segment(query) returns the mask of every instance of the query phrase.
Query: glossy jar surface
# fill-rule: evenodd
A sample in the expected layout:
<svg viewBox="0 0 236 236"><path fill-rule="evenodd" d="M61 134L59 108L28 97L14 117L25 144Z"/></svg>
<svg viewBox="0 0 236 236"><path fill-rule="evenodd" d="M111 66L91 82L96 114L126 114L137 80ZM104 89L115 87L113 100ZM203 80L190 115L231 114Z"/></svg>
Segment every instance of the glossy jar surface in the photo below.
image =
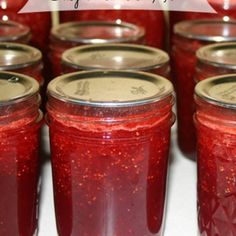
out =
<svg viewBox="0 0 236 236"><path fill-rule="evenodd" d="M39 166L38 150L39 148L39 131L42 115L39 111L39 97L38 92L39 86L37 82L31 78L22 75L9 72L0 72L0 161L0 188L2 193L0 196L0 235L8 235L31 236L35 235L37 231L38 211L38 188Z"/></svg>
<svg viewBox="0 0 236 236"><path fill-rule="evenodd" d="M193 98L195 82L194 82L196 62L196 51L201 47L205 45L217 42L224 42L236 40L236 22L234 21L225 22L216 20L196 20L194 21L187 21L178 23L175 28L175 33L172 50L172 67L174 75L176 88L177 98L178 128L178 143L181 150L184 154L192 158L195 152L195 147L196 141L194 124L193 123L194 103Z"/></svg>
<svg viewBox="0 0 236 236"><path fill-rule="evenodd" d="M160 48L164 48L165 38L165 21L163 11L138 10L89 10L85 11L61 12L60 14L61 18L61 22L76 21L100 20L105 21L111 21L128 22L142 27L146 30L145 41L146 45L155 47Z"/></svg>
<svg viewBox="0 0 236 236"><path fill-rule="evenodd" d="M89 21L85 22L71 22L62 24L53 28L51 32L51 36L50 51L49 55L52 66L52 69L54 77L62 74L61 61L61 57L64 51L70 48L81 45L90 44L95 44L118 43L142 43L145 33L144 29L132 24L111 22L97 21Z"/></svg>
<svg viewBox="0 0 236 236"><path fill-rule="evenodd" d="M170 141L170 129L173 122L173 116L171 110L173 104L172 87L171 83L162 77L151 74L120 71L94 71L68 74L57 78L50 83L48 89L49 99L47 108L50 131L50 140L51 144L55 205L58 234L62 236L91 235L110 235L125 236L132 235L141 236L162 235L162 228L164 220L165 193L168 162L168 153Z"/></svg>
<svg viewBox="0 0 236 236"><path fill-rule="evenodd" d="M105 45L93 45L76 47L68 50L63 53L62 57L62 61L63 73L67 73L72 72L86 70L131 70L151 72L158 75L168 78L170 77L169 73L170 71L169 62L169 58L168 54L161 50L151 47L143 46L132 44L107 44Z"/></svg>
<svg viewBox="0 0 236 236"><path fill-rule="evenodd" d="M197 139L198 183L198 215L199 235L204 236L213 236L236 235L236 231L234 224L236 217L236 204L235 200L236 196L236 144L236 95L235 91L236 83L236 74L231 74L218 77L212 77L203 81L199 82L195 89L196 93L195 99L197 108L195 116L195 120L197 132Z"/></svg>

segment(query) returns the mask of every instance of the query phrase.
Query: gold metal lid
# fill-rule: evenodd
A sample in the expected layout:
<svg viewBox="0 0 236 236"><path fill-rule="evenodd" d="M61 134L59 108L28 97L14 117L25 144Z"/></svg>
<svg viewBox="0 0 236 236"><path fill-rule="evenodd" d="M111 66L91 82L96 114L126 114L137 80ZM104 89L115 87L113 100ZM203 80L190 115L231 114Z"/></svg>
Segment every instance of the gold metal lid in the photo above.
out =
<svg viewBox="0 0 236 236"><path fill-rule="evenodd" d="M144 37L145 33L144 28L131 24L123 22L121 23L102 21L82 21L78 22L69 22L61 24L52 28L51 34L52 38L61 41L65 41L75 43L89 44L102 43L112 43L131 42L136 41Z"/></svg>
<svg viewBox="0 0 236 236"><path fill-rule="evenodd" d="M26 38L30 36L30 29L29 27L18 23L13 21L2 21L1 19L0 24L0 42L4 42L15 41L25 38Z"/></svg>
<svg viewBox="0 0 236 236"><path fill-rule="evenodd" d="M208 20L192 20L184 21L177 23L174 27L174 33L181 36L185 38L198 40L216 42L224 42L235 41L236 39L236 21L211 20L210 19Z"/></svg>
<svg viewBox="0 0 236 236"><path fill-rule="evenodd" d="M37 81L31 77L16 73L10 72L0 72L0 106L9 104L26 100L30 97L37 94L39 90L39 85Z"/></svg>
<svg viewBox="0 0 236 236"><path fill-rule="evenodd" d="M226 75L214 77L213 77L203 80L198 83L195 88L195 94L202 99L212 104L223 107L231 109L236 109L236 74L230 74Z"/></svg>
<svg viewBox="0 0 236 236"><path fill-rule="evenodd" d="M0 43L0 70L12 70L26 67L32 65L41 61L42 57L42 53L37 49L33 47L21 44L14 43L10 43L6 42L7 43Z"/></svg>
<svg viewBox="0 0 236 236"><path fill-rule="evenodd" d="M48 94L53 97L64 102L75 103L82 105L104 107L123 107L153 103L172 95L173 89L171 82L164 78L150 73L125 71L89 71L87 72L77 72L60 76L50 82L48 86Z"/></svg>
<svg viewBox="0 0 236 236"><path fill-rule="evenodd" d="M196 52L197 59L202 62L206 64L211 65L217 67L219 67L236 70L236 43L220 43L216 44L212 44L201 48Z"/></svg>
<svg viewBox="0 0 236 236"><path fill-rule="evenodd" d="M101 44L97 45L80 46L70 49L64 52L62 56L62 63L76 69L85 70L104 69L109 70L113 70L117 69L122 70L140 70L145 71L160 67L169 63L169 58L168 54L161 50L155 48L144 46L137 45L133 44Z"/></svg>

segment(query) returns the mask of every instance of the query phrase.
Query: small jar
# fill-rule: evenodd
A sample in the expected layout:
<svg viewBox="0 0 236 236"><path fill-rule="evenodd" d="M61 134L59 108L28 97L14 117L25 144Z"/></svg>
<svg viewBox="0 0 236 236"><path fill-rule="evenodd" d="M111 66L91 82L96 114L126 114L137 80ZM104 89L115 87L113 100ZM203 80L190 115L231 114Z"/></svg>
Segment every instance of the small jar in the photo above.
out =
<svg viewBox="0 0 236 236"><path fill-rule="evenodd" d="M131 235L142 236L162 236L162 228L164 220L165 193L168 161L168 153L170 141L170 129L173 122L173 115L171 110L173 103L173 88L170 82L162 77L143 72L119 71L92 71L88 72L79 72L63 75L51 81L48 87L49 98L47 107L52 155L52 163L55 203L58 235L62 236L91 235L106 235L127 236Z"/></svg>
<svg viewBox="0 0 236 236"><path fill-rule="evenodd" d="M88 22L71 22L62 24L53 28L51 32L50 57L54 77L58 75L62 74L61 61L61 57L63 52L67 49L77 46L87 44L93 44L116 43L142 43L145 33L144 29L139 27L135 25L125 23L121 23L97 21L97 22L90 21Z"/></svg>
<svg viewBox="0 0 236 236"><path fill-rule="evenodd" d="M236 43L220 43L218 44L214 44L200 48L197 52L196 54L197 60L197 65L196 70L195 81L198 82L209 77L226 74L231 74L236 73Z"/></svg>
<svg viewBox="0 0 236 236"><path fill-rule="evenodd" d="M29 43L31 36L30 29L29 27L18 23L13 21L0 21L0 42L13 42L27 44Z"/></svg>
<svg viewBox="0 0 236 236"><path fill-rule="evenodd" d="M236 230L234 226L236 216L235 214L236 204L235 200L236 196L236 112L236 74L231 74L209 78L198 83L195 90L196 112L195 119L197 134L198 185L198 215L199 235L204 236L229 235L236 235Z"/></svg>
<svg viewBox="0 0 236 236"><path fill-rule="evenodd" d="M37 231L38 211L38 194L39 162L38 154L39 146L39 130L42 118L42 114L39 110L39 96L38 92L39 88L38 82L29 77L23 75L10 72L0 72L0 167L0 187L1 191L0 200L0 235L18 235L31 236L36 235Z"/></svg>
<svg viewBox="0 0 236 236"><path fill-rule="evenodd" d="M65 11L60 13L61 22L76 21L91 21L89 20L98 21L96 20L105 21L128 22L139 26L144 28L146 31L145 39L145 43L149 46L160 48L164 48L165 40L165 20L163 11L147 10L84 10L82 11Z"/></svg>
<svg viewBox="0 0 236 236"><path fill-rule="evenodd" d="M66 73L84 70L134 70L150 72L166 77L169 77L170 68L169 65L169 58L168 54L161 50L155 48L144 46L137 45L133 44L107 44L103 45L95 45L81 46L69 49L63 53L62 58L62 62L63 72Z"/></svg>
<svg viewBox="0 0 236 236"><path fill-rule="evenodd" d="M210 43L234 41L236 40L236 21L225 22L220 20L195 20L193 21L186 21L176 24L174 40L172 50L172 67L174 75L177 95L178 131L178 141L181 151L187 156L192 158L195 153L195 147L196 141L194 124L193 123L194 103L193 98L195 82L194 81L196 62L196 51L201 47Z"/></svg>

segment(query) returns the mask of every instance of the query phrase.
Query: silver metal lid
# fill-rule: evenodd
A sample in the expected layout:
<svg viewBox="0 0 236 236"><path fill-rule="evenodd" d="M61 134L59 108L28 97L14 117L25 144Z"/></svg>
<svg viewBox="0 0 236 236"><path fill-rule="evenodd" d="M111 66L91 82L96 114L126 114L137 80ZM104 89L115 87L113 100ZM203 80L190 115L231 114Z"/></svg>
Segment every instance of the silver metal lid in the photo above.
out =
<svg viewBox="0 0 236 236"><path fill-rule="evenodd" d="M160 76L149 73L125 71L90 71L88 72L77 72L60 76L50 82L48 86L48 94L53 97L64 102L75 103L82 105L104 107L123 107L146 104L156 102L170 96L173 92L173 87L170 81Z"/></svg>
<svg viewBox="0 0 236 236"><path fill-rule="evenodd" d="M131 24L122 22L122 23L111 22L103 21L83 21L79 22L72 22L64 23L54 27L51 32L51 36L57 40L70 42L77 43L87 44L104 43L112 43L131 42L136 41L144 37L145 33L144 28Z"/></svg>
<svg viewBox="0 0 236 236"><path fill-rule="evenodd" d="M30 34L30 29L29 27L18 23L13 21L0 21L0 42L12 41L16 41L29 36Z"/></svg>
<svg viewBox="0 0 236 236"><path fill-rule="evenodd" d="M205 46L199 49L196 54L198 60L206 64L216 66L214 67L219 67L236 70L236 43L219 43L217 44L212 44L208 46Z"/></svg>
<svg viewBox="0 0 236 236"><path fill-rule="evenodd" d="M62 63L74 68L79 69L85 70L102 69L111 70L115 69L124 70L142 70L144 71L160 67L164 65L169 63L169 58L168 54L161 50L154 48L145 46L141 46L133 44L102 44L97 45L93 45L76 47L68 50L63 53L62 58Z"/></svg>
<svg viewBox="0 0 236 236"><path fill-rule="evenodd" d="M227 75L213 77L203 80L198 83L195 88L195 94L199 97L208 102L215 105L228 108L231 109L236 109L236 74L229 74Z"/></svg>
<svg viewBox="0 0 236 236"><path fill-rule="evenodd" d="M30 77L21 74L10 72L0 72L0 106L9 104L26 100L30 97L38 93L39 89L39 85L38 82L34 79Z"/></svg>
<svg viewBox="0 0 236 236"><path fill-rule="evenodd" d="M0 70L12 70L26 67L32 65L41 61L42 57L42 53L37 49L33 47L21 44L13 43L0 43Z"/></svg>
<svg viewBox="0 0 236 236"><path fill-rule="evenodd" d="M174 27L174 33L188 39L193 39L205 41L218 42L224 42L235 41L236 39L236 21L211 20L210 19L208 20L192 20L184 21L177 23Z"/></svg>

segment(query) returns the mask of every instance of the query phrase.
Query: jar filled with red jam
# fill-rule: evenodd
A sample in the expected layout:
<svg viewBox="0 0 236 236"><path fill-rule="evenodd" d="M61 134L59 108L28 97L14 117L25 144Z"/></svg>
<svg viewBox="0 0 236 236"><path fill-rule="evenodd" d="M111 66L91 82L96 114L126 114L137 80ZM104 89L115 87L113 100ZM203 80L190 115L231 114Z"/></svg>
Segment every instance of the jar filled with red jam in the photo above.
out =
<svg viewBox="0 0 236 236"><path fill-rule="evenodd" d="M94 44L117 43L139 43L143 42L144 37L145 33L144 29L132 24L111 22L96 21L96 22L91 21L87 22L71 22L62 24L53 28L51 34L50 54L49 56L51 61L53 74L56 76L62 74L61 61L61 57L64 51L70 48L81 45L88 44Z"/></svg>
<svg viewBox="0 0 236 236"><path fill-rule="evenodd" d="M159 48L163 48L165 43L165 20L163 11L147 10L84 10L82 11L68 11L60 13L61 18L61 22L76 21L86 21L90 20L109 21L124 22L128 22L142 27L146 30L145 41L147 45Z"/></svg>
<svg viewBox="0 0 236 236"><path fill-rule="evenodd" d="M198 213L199 235L204 236L211 236L236 235L236 230L234 225L236 217L236 204L235 200L236 196L236 112L236 74L229 74L221 76L209 78L198 83L195 90L195 99L197 108L195 116L195 120L197 132L198 148L197 146L198 174Z"/></svg>
<svg viewBox="0 0 236 236"><path fill-rule="evenodd" d="M170 82L162 77L143 72L119 71L92 71L67 74L51 81L48 87L48 121L50 129L50 140L51 144L55 205L58 235L63 236L91 235L142 236L161 236L164 217L165 195L168 160L168 155L170 140L170 129L173 122L173 115L171 110L173 103L173 88Z"/></svg>
<svg viewBox="0 0 236 236"><path fill-rule="evenodd" d="M41 123L42 115L39 109L39 97L38 93L39 87L38 83L33 79L23 75L10 72L0 72L0 167L0 187L1 191L0 200L0 235L8 235L31 236L36 235L37 231L38 211L38 188L39 166L38 150L39 148L39 130Z"/></svg>
<svg viewBox="0 0 236 236"><path fill-rule="evenodd" d="M0 21L0 42L15 42L19 43L28 44L30 40L31 36L30 29L29 27L18 23L13 21Z"/></svg>
<svg viewBox="0 0 236 236"><path fill-rule="evenodd" d="M194 104L193 98L195 82L194 81L196 62L196 51L201 47L207 44L218 42L236 41L236 21L231 21L227 22L216 20L195 20L193 21L186 21L176 24L174 40L172 50L173 71L175 80L177 97L178 125L178 140L179 146L182 152L189 157L193 157L195 150L195 130L193 122Z"/></svg>
<svg viewBox="0 0 236 236"><path fill-rule="evenodd" d="M73 48L68 50L63 53L62 58L63 72L65 73L86 70L136 70L150 72L166 77L169 77L169 73L170 69L169 64L169 58L168 54L161 50L155 48L144 46L137 45L133 44L102 44L96 45L81 46Z"/></svg>
<svg viewBox="0 0 236 236"><path fill-rule="evenodd" d="M39 82L39 83L42 87L44 80L42 74L42 66L43 68L42 60L42 56L41 52L37 49L33 47L21 44L14 43L10 43L6 42L7 43L0 43L0 71L11 71L27 75L32 77Z"/></svg>
<svg viewBox="0 0 236 236"><path fill-rule="evenodd" d="M218 44L214 44L200 48L197 52L196 55L197 59L197 63L195 79L196 82L200 81L206 78L218 75L229 74L236 73L236 43L220 43Z"/></svg>

